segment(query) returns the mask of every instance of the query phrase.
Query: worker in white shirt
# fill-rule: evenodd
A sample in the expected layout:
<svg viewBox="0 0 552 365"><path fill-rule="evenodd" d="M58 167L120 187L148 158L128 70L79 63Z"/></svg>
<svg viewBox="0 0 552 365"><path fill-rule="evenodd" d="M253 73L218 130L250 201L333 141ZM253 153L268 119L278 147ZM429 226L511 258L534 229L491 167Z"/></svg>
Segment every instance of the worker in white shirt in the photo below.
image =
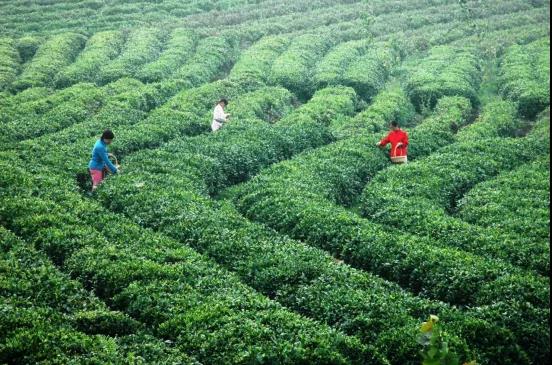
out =
<svg viewBox="0 0 552 365"><path fill-rule="evenodd" d="M221 99L217 104L214 110L214 114L212 124L212 131L215 132L220 129L230 116L230 114L226 114L224 110L224 108L226 108L228 104L228 100L224 99Z"/></svg>

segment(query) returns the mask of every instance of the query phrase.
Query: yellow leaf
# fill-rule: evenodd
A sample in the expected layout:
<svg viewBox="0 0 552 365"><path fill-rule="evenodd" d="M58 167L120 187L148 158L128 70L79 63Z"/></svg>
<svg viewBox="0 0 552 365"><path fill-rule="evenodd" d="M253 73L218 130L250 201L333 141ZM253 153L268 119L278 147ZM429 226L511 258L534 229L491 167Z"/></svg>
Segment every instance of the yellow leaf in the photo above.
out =
<svg viewBox="0 0 552 365"><path fill-rule="evenodd" d="M421 332L423 333L427 333L433 330L434 325L437 323L438 323L439 319L437 316L433 315L431 315L428 321L423 323L421 327Z"/></svg>

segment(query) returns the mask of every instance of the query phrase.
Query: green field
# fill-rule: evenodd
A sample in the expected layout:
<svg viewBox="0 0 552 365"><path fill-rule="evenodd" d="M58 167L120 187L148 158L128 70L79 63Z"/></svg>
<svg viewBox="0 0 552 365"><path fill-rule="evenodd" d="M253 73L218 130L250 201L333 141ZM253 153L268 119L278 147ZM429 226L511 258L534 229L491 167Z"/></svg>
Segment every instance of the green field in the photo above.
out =
<svg viewBox="0 0 552 365"><path fill-rule="evenodd" d="M301 0L0 0L0 364L188 364L537 365L550 363L550 2L545 0ZM109 177L92 193L87 168L93 146L105 129L112 129L116 137L110 148L121 164L121 172ZM387 151L375 148L395 120L410 133L409 164L391 165ZM211 133L212 110L219 99L228 98L230 119L219 132ZM438 327L421 326L432 314L439 317Z"/></svg>

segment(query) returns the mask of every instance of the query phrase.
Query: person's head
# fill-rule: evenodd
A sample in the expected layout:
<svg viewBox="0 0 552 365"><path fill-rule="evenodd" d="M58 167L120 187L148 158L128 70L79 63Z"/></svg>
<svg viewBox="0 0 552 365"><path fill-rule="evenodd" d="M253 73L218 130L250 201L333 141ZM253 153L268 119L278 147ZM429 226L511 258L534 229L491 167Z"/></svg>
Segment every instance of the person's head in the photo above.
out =
<svg viewBox="0 0 552 365"><path fill-rule="evenodd" d="M400 124L396 121L392 121L390 124L390 129L392 130L396 130L400 129Z"/></svg>
<svg viewBox="0 0 552 365"><path fill-rule="evenodd" d="M114 138L115 137L113 132L110 130L108 129L104 131L101 137L101 140L108 145L111 144Z"/></svg>
<svg viewBox="0 0 552 365"><path fill-rule="evenodd" d="M226 107L228 106L228 100L224 98L223 98L219 100L218 104L225 108Z"/></svg>

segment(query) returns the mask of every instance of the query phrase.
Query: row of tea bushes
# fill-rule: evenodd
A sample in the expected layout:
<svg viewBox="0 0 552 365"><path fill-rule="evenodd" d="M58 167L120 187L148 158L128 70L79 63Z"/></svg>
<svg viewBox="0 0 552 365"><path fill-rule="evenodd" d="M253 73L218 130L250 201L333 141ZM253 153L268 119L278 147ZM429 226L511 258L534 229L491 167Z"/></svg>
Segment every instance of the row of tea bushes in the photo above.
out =
<svg viewBox="0 0 552 365"><path fill-rule="evenodd" d="M386 364L385 360L355 339L293 313L242 284L236 277L181 243L139 227L120 216L109 213L93 202L79 197L64 177L59 177L38 168L33 176L25 171L15 159L3 155L1 185L9 186L0 197L0 222L31 242L60 266L63 271L70 273L88 289L117 309L145 324L146 329L202 362L226 362L239 363L259 361L287 364L306 363L337 364Z"/></svg>
<svg viewBox="0 0 552 365"><path fill-rule="evenodd" d="M534 118L550 104L550 41L549 36L540 40L527 45L516 45L509 48L501 61L500 74L500 87L502 95L506 98L516 101L519 105L519 111L521 115L530 118Z"/></svg>
<svg viewBox="0 0 552 365"><path fill-rule="evenodd" d="M85 45L86 39L83 35L74 33L64 33L50 38L42 44L30 62L24 68L22 72L12 84L11 89L18 92L31 87L53 86L56 76L60 69L71 64Z"/></svg>
<svg viewBox="0 0 552 365"><path fill-rule="evenodd" d="M346 313L341 313L339 322L316 305L329 285L321 282L320 271L327 266L340 268L332 259L320 251L305 248L292 241L283 240L272 233L246 221L230 208L189 192L196 189L205 191L212 180L208 177L219 169L229 178L224 166L234 166L250 173L249 159L237 159L230 153L244 127L228 125L218 133L200 138L203 142L194 147L191 152L200 151L208 157L202 159L191 153L188 146L194 141L181 141L149 154L146 171L142 167L144 154L132 156L127 173L112 180L99 191L103 202L114 211L121 212L143 225L154 228L178 240L187 242L237 273L248 284L296 310L340 328L350 328L348 332L360 336L370 344L374 344L374 338L366 338L365 327L349 327L346 323L375 323L375 318L370 316L365 319L359 318L373 312L376 295L379 303L386 302L385 308L389 308L393 295L371 294L365 286L362 293L355 289L359 284L336 273L324 275L339 294L327 293L332 296L320 304L325 308L333 301L340 308L349 308ZM409 327L413 321L397 307L393 306L393 311L385 316L394 323L399 323L399 317L405 325L380 337L382 341L377 343L378 348L382 347L385 354L394 358L393 364L413 358L415 348ZM249 144L241 144L240 153L253 152L267 154L266 143L275 139L264 129L260 129L255 138L255 127L250 127L247 137ZM489 325L472 319L466 321L458 319L455 325L467 332L468 322L477 327L484 325L488 331ZM386 284L377 284L380 280L359 273L362 280L375 281L373 285L394 288ZM413 303L410 310L417 313L429 304ZM209 155L209 144L214 144L218 153ZM291 123L293 114L276 124ZM297 269L306 277L297 283ZM502 330L494 329L493 336L503 337ZM296 304L298 294L309 299ZM264 269L251 276L252 267ZM310 284L312 274L320 278ZM380 317L382 330L385 319ZM295 118L294 123L300 123L301 118ZM507 358L516 358L515 354L509 354ZM402 303L412 300L407 296ZM361 294L366 300L357 300ZM508 348L519 350L510 344ZM318 110L313 103L312 111ZM302 257L301 262L295 256Z"/></svg>
<svg viewBox="0 0 552 365"><path fill-rule="evenodd" d="M314 82L314 71L316 63L326 52L332 46L332 39L329 35L323 34L306 34L294 38L289 46L274 62L272 66L270 81L275 84L280 85L290 90L301 99L306 99L312 95L316 89Z"/></svg>
<svg viewBox="0 0 552 365"><path fill-rule="evenodd" d="M59 172L74 172L85 170L93 144L104 129L109 128L118 133L120 129L125 129L145 119L150 110L165 103L173 95L177 92L177 88L171 88L172 82L144 85L140 81L132 79L121 79L102 88L102 92L105 96L101 109L93 116L54 133L49 133L36 138L20 142L13 147L19 156L30 163L42 163L57 168ZM51 145L58 145L54 150ZM63 145L58 143L64 141Z"/></svg>
<svg viewBox="0 0 552 365"><path fill-rule="evenodd" d="M149 334L139 322L120 312L110 310L96 297L85 289L78 283L56 269L46 257L38 252L29 244L20 239L0 225L0 270L2 277L0 288L0 306L2 313L0 320L0 361L7 363L29 364L44 363L108 363L129 364L139 362L197 364L196 361Z"/></svg>
<svg viewBox="0 0 552 365"><path fill-rule="evenodd" d="M360 134L368 132L376 133L384 131L390 121L397 121L402 128L411 126L416 120L414 107L400 86L395 84L389 84L386 88L377 94L373 99L368 107L352 119L343 118L332 120L330 127L332 133L336 139L343 139L353 137Z"/></svg>
<svg viewBox="0 0 552 365"><path fill-rule="evenodd" d="M233 201L243 214L290 236L326 250L354 265L365 269L397 282L413 291L456 304L493 304L486 294L501 285L504 297L517 298L521 304L530 299L537 307L546 305L547 282L527 275L507 265L485 261L473 255L451 249L434 247L431 240L389 232L389 228L371 223L331 203L328 199L345 205L360 192L365 181L387 165L387 158L378 151L370 152L378 138L370 134L364 137L355 137L301 156L294 160L277 165L232 192ZM437 150L440 145L435 139L436 130L443 137L447 130L453 142L455 128L450 128L459 121L462 114L469 117L469 101L464 103L464 112L454 113L451 103L446 103L442 101L441 117L432 118L411 130L417 142L433 144L434 148L423 149L416 152L417 158ZM516 325L515 320L496 319L497 323L504 323L508 326ZM541 322L532 329L541 337L544 329ZM522 293L529 284L536 288L534 292ZM495 280L502 277L501 284L496 284ZM542 310L536 309L537 315L543 315ZM538 357L546 352L540 351Z"/></svg>
<svg viewBox="0 0 552 365"><path fill-rule="evenodd" d="M477 93L479 87L481 75L478 57L474 49L466 48L456 48L448 46L439 46L431 49L428 56L419 63L415 65L413 70L407 81L407 91L412 101L419 111L429 108L433 108L441 97L454 95L466 97L476 106L478 102Z"/></svg>
<svg viewBox="0 0 552 365"><path fill-rule="evenodd" d="M120 31L104 31L95 34L89 38L83 51L79 54L74 63L65 68L55 76L55 86L58 88L64 88L80 82L88 82L99 83L99 75L100 69L110 62L120 54L126 40L126 34Z"/></svg>
<svg viewBox="0 0 552 365"><path fill-rule="evenodd" d="M0 91L7 90L12 81L16 78L18 72L20 67L20 58L19 54L17 50L15 41L12 38L4 37L0 39Z"/></svg>
<svg viewBox="0 0 552 365"><path fill-rule="evenodd" d="M170 36L167 42L159 56L159 58L152 62L145 65L137 72L136 77L145 82L159 82L167 78L189 60L194 54L197 38L190 30L178 28L171 32Z"/></svg>
<svg viewBox="0 0 552 365"><path fill-rule="evenodd" d="M458 200L477 183L495 176L501 172L518 166L549 150L549 136L536 133L523 139L503 138L482 138L475 141L462 142L446 147L443 152L399 169L392 169L375 177L365 190L361 204L364 215L378 222L406 231L429 237L442 246L457 247L487 257L507 260L525 269L534 270L547 276L549 270L549 246L540 242L535 242L522 237L506 236L495 230L474 226L448 215L455 209ZM492 116L486 120L491 126L495 121L501 125L501 119ZM548 126L550 119L545 117L539 122Z"/></svg>
<svg viewBox="0 0 552 365"><path fill-rule="evenodd" d="M120 53L115 59L101 67L97 76L100 84L105 84L115 81L120 78L125 77L131 77L137 73L144 64L154 61L160 54L163 41L167 36L166 32L157 28L146 28L137 29L130 32L126 41Z"/></svg>
<svg viewBox="0 0 552 365"><path fill-rule="evenodd" d="M493 179L479 184L460 200L458 210L458 217L467 222L485 227L492 227L504 232L529 238L536 241L547 242L550 238L549 222L550 218L550 165L549 156L543 156L536 161L522 166L516 170L504 173Z"/></svg>
<svg viewBox="0 0 552 365"><path fill-rule="evenodd" d="M73 97L63 102L51 105L52 108L42 113L35 113L36 109L29 112L25 112L25 108L18 109L20 115L16 118L9 118L3 125L0 135L0 143L4 149L19 141L39 136L48 133L54 132L84 120L92 116L101 108L106 96L105 92L101 89L92 84L78 84L72 87L71 93ZM33 104L40 106L39 102ZM47 104L47 109L51 106Z"/></svg>
<svg viewBox="0 0 552 365"><path fill-rule="evenodd" d="M260 80L265 83L268 83L273 63L287 48L290 42L290 37L286 36L274 36L272 37L265 37L254 44L246 50L242 52L238 60L230 72L229 77L237 79L242 78L251 78Z"/></svg>
<svg viewBox="0 0 552 365"><path fill-rule="evenodd" d="M238 55L238 50L236 42L232 38L216 37L209 37L199 41L194 55L188 62L176 70L170 77L175 79L182 80L188 84L188 87L193 87L222 78L229 72Z"/></svg>

